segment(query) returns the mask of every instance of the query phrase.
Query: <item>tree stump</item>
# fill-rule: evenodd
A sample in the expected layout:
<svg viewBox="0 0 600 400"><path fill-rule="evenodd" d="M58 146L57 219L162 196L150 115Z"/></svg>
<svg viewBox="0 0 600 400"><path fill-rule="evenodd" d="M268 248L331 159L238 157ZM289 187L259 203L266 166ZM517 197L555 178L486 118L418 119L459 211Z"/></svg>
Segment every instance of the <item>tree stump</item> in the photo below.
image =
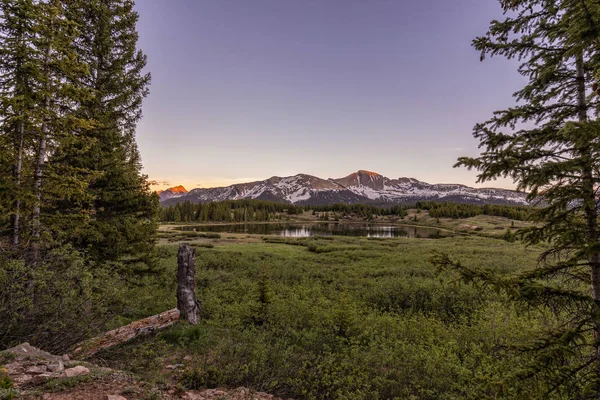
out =
<svg viewBox="0 0 600 400"><path fill-rule="evenodd" d="M198 320L199 304L196 299L195 294L195 250L186 244L181 244L178 253L178 269L177 276L178 280L177 297L177 307L180 312L180 319L186 319L191 324L197 324Z"/></svg>

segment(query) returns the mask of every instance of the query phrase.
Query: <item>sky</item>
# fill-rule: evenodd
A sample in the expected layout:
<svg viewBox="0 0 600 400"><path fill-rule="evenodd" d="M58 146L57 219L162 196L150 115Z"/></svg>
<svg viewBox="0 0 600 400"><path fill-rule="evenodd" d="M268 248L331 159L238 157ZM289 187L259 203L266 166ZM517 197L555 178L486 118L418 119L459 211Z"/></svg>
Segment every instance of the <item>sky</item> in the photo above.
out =
<svg viewBox="0 0 600 400"><path fill-rule="evenodd" d="M181 184L187 188L212 187L303 173L325 178L339 178L363 168L391 178L412 177L430 183L460 183L472 186L514 187L509 179L476 185L476 172L452 167L458 157L479 155L478 142L472 136L472 126L489 118L493 111L515 104L511 94L524 84L514 62L495 58L480 62L478 52L470 46L474 38L485 33L491 20L502 18L502 11L495 0L137 0L139 45L148 58L147 70L152 74L150 93L143 105L143 116L136 133L145 172L159 190Z"/></svg>

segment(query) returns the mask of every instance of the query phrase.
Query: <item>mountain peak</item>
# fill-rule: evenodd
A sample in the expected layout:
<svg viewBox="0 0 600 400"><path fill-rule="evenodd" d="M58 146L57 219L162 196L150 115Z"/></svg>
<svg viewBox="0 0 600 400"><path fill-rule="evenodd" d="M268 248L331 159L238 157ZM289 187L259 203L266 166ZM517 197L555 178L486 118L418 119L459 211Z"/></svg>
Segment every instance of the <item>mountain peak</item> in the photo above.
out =
<svg viewBox="0 0 600 400"><path fill-rule="evenodd" d="M188 191L181 185L177 185L179 186L172 187L165 190L161 190L157 191L157 195L158 194L161 201L172 198L182 196L188 193Z"/></svg>
<svg viewBox="0 0 600 400"><path fill-rule="evenodd" d="M346 188L352 188L350 187L360 188L360 187L369 189L374 190L383 190L384 186L384 177L377 173L370 171L364 170L360 170L343 178L335 179L331 180Z"/></svg>
<svg viewBox="0 0 600 400"><path fill-rule="evenodd" d="M383 175L378 174L378 173L366 170L358 170L357 174L362 174L371 176L376 177L380 177Z"/></svg>
<svg viewBox="0 0 600 400"><path fill-rule="evenodd" d="M170 191L173 193L185 193L189 192L181 185L179 185L168 189L166 189Z"/></svg>

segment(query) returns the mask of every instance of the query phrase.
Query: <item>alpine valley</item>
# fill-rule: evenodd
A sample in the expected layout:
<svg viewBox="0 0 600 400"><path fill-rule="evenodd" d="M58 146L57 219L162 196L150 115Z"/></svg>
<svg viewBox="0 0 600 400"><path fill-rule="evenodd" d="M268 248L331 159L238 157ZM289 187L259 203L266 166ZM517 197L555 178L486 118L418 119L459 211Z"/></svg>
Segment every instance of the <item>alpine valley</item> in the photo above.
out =
<svg viewBox="0 0 600 400"><path fill-rule="evenodd" d="M511 190L495 188L474 188L458 184L431 184L412 178L391 179L374 172L360 170L345 177L337 179L324 179L305 174L299 174L288 177L274 177L261 181L237 184L225 187L209 188L199 188L187 191L181 186L158 192L162 205L168 205L188 201L195 203L230 200L251 199L291 203L299 205L318 205L340 203L359 203L385 205L390 204L404 204L422 200L447 201L463 203L486 204L527 205L526 194Z"/></svg>

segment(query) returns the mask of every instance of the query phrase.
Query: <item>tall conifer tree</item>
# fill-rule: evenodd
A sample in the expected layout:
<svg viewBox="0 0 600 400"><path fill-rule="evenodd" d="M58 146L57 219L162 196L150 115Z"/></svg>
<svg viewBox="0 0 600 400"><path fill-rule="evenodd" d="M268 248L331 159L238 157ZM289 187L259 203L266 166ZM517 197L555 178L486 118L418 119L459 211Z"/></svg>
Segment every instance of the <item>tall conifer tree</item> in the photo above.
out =
<svg viewBox="0 0 600 400"><path fill-rule="evenodd" d="M479 158L460 158L457 165L479 170L479 182L505 177L512 177L520 189L530 192L528 199L542 206L531 214L536 226L521 231L522 239L529 244L549 243L549 248L540 255L540 263L528 272L513 277L500 277L489 271L463 265L442 255L435 258L436 264L458 270L466 280L483 282L503 289L515 300L552 311L557 319L553 330L527 348L535 353L535 360L526 368L517 372L518 377L540 378L547 386L547 395L561 398L600 399L600 232L598 222L598 192L600 180L600 145L599 97L596 92L600 71L600 2L588 0L499 0L508 17L501 21L492 21L487 35L475 39L474 46L483 56L499 56L520 60L519 71L529 82L515 94L517 105L494 113L491 119L474 127L474 134L484 151ZM510 392L510 398L529 398L526 386L520 393Z"/></svg>
<svg viewBox="0 0 600 400"><path fill-rule="evenodd" d="M48 349L62 350L104 325L119 309L125 287L123 274L151 269L156 229L157 198L150 193L146 179L141 173L141 163L135 140L135 126L141 116L141 103L148 91L149 75L143 72L145 57L137 48L136 15L131 1L95 0L0 0L0 163L0 294L0 347L29 340ZM10 243L13 252L4 252L4 246Z"/></svg>
<svg viewBox="0 0 600 400"><path fill-rule="evenodd" d="M0 192L6 196L1 202L6 208L2 215L11 216L11 241L14 246L19 246L20 238L23 196L24 159L26 155L26 149L25 124L33 106L33 96L31 84L32 79L30 65L34 57L33 51L28 43L32 41L34 34L34 18L35 8L32 0L1 0L0 7L2 11L2 19L0 23L0 33L3 43L0 49L0 86L1 112L4 117L2 125L3 133L0 137L3 160L0 161L0 166L3 166Z"/></svg>
<svg viewBox="0 0 600 400"><path fill-rule="evenodd" d="M135 128L141 116L142 101L148 92L151 74L144 72L146 57L137 47L138 36L136 29L138 15L133 8L133 0L90 0L75 4L69 9L70 17L83 27L77 40L78 56L90 67L90 73L81 84L93 89L93 96L79 106L78 116L95 120L95 128L87 132L91 144L81 156L70 161L82 168L89 168L97 174L89 188L95 198L90 205L94 218L89 234L82 236L82 245L90 248L93 253L106 259L126 261L144 269L149 265L155 240L158 203L156 197L151 194L146 178L141 173L141 161L135 141Z"/></svg>

